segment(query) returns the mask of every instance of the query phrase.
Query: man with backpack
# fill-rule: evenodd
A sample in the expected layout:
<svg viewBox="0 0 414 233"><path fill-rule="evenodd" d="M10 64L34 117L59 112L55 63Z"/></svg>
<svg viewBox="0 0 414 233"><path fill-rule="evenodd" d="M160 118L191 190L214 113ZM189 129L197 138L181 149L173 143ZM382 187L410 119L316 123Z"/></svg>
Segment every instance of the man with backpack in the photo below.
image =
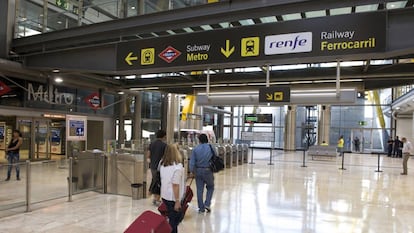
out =
<svg viewBox="0 0 414 233"><path fill-rule="evenodd" d="M210 160L214 154L213 148L208 142L208 138L206 134L202 134L198 137L201 144L194 148L192 154L190 158L190 172L195 175L196 184L197 190L197 196L199 211L199 213L211 212L211 200L213 195L214 189L214 177L213 172L210 167ZM206 199L204 202L204 190L205 186L207 190Z"/></svg>

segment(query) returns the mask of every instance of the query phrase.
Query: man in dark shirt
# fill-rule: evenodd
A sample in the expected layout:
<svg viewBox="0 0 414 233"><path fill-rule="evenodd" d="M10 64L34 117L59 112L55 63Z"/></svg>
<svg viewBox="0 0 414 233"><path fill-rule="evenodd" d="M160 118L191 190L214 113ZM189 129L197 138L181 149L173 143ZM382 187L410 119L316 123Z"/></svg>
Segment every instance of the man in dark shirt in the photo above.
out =
<svg viewBox="0 0 414 233"><path fill-rule="evenodd" d="M163 130L159 130L156 134L157 139L151 143L148 149L147 157L150 161L150 167L152 175L152 179L151 184L149 190L152 195L153 193L153 204L158 206L161 202L160 197L160 184L161 186L160 175L158 169L159 164L164 154L167 144L165 143L166 137L166 132Z"/></svg>
<svg viewBox="0 0 414 233"><path fill-rule="evenodd" d="M400 141L398 136L397 135L394 141L393 150L393 156L391 157L398 157L398 153L400 144Z"/></svg>

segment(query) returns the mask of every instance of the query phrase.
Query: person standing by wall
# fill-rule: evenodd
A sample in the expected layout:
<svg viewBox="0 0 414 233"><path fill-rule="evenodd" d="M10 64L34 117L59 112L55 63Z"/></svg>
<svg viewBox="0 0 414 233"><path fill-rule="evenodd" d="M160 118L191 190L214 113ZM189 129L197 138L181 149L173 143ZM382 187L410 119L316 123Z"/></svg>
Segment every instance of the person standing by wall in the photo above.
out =
<svg viewBox="0 0 414 233"><path fill-rule="evenodd" d="M391 157L393 152L393 149L394 141L392 137L393 136L390 136L387 142L388 144L388 157Z"/></svg>
<svg viewBox="0 0 414 233"><path fill-rule="evenodd" d="M160 196L160 175L158 169L160 161L163 156L166 149L167 145L165 142L166 138L166 132L163 130L159 130L156 134L156 140L151 143L148 150L147 155L147 157L150 161L150 166L152 177L151 185L150 186L149 191L153 196L153 204L157 206L161 203Z"/></svg>
<svg viewBox="0 0 414 233"><path fill-rule="evenodd" d="M401 141L402 141L403 145L402 151L403 159L403 173L400 174L403 175L407 175L408 170L407 166L408 160L410 156L412 151L413 151L413 147L411 143L404 137L403 137Z"/></svg>
<svg viewBox="0 0 414 233"><path fill-rule="evenodd" d="M169 222L172 228L172 233L177 233L178 231L177 227L183 218L183 214L181 210L181 201L184 195L185 191L185 179L184 168L182 162L182 158L177 146L176 144L171 144L166 147L165 153L160 163L161 190L161 194L162 200L165 204L167 206Z"/></svg>
<svg viewBox="0 0 414 233"><path fill-rule="evenodd" d="M338 140L337 144L337 148L339 155L339 156L343 156L344 148L344 137L342 134Z"/></svg>
<svg viewBox="0 0 414 233"><path fill-rule="evenodd" d="M400 141L398 136L397 135L394 141L393 150L393 155L394 159L396 157L398 157L398 152L400 144Z"/></svg>
<svg viewBox="0 0 414 233"><path fill-rule="evenodd" d="M13 165L15 166L16 172L16 179L20 181L20 171L19 164L20 152L20 148L23 142L22 136L20 131L16 129L16 130L13 131L12 138L8 146L8 148L6 148L6 155L8 162L9 166L8 164L7 176L6 181L9 181L11 177L11 173Z"/></svg>
<svg viewBox="0 0 414 233"><path fill-rule="evenodd" d="M356 152L360 152L360 139L357 137L355 137L354 142L355 150Z"/></svg>
<svg viewBox="0 0 414 233"><path fill-rule="evenodd" d="M190 160L190 172L195 176L197 191L197 196L199 211L199 213L211 212L211 200L213 195L214 189L214 177L213 173L210 168L209 162L213 154L213 150L212 146L208 142L208 138L206 134L201 134L199 137L200 144L193 151ZM206 199L204 202L204 190L205 186L207 190Z"/></svg>

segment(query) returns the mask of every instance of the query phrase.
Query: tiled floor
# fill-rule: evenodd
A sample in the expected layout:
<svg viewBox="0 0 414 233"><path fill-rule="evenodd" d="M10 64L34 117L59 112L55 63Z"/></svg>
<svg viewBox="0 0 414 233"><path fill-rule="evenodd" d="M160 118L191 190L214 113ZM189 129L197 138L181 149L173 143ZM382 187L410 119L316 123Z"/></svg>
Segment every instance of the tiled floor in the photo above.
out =
<svg viewBox="0 0 414 233"><path fill-rule="evenodd" d="M274 157L275 165L267 166L266 153L257 156L255 165L247 164L226 170L216 175L216 187L211 214L199 215L196 210L196 197L183 222L179 227L179 232L192 233L245 233L304 232L339 233L343 232L362 233L405 233L414 232L414 157L408 163L412 169L408 176L400 176L401 159L382 158L383 173L375 173L377 159L374 155L347 155L345 165L346 171L339 170L340 161L308 161L307 168L300 167L301 153L279 153ZM121 232L144 210L156 210L151 204L149 199L133 201L129 197L89 193L77 196L71 204L63 200L55 202L48 207L39 209L29 213L16 215L0 219L0 232L12 233L41 232L70 232L83 233Z"/></svg>

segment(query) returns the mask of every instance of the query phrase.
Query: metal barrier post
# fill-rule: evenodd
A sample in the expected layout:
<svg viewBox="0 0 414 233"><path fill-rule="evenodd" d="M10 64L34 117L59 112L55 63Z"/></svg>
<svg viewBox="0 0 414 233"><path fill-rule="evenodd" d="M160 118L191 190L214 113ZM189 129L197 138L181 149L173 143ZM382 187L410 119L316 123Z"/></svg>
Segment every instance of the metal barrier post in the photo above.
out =
<svg viewBox="0 0 414 233"><path fill-rule="evenodd" d="M301 167L307 167L305 161L305 157L306 151L304 148L303 153L303 163Z"/></svg>
<svg viewBox="0 0 414 233"><path fill-rule="evenodd" d="M69 159L69 169L68 186L68 202L72 202L73 188L72 184L73 182L73 173L72 175L73 171L72 172L73 168L73 159L71 156Z"/></svg>
<svg viewBox="0 0 414 233"><path fill-rule="evenodd" d="M341 152L342 158L342 167L338 169L341 170L346 170L346 168L344 168L344 161L345 153L343 152Z"/></svg>
<svg viewBox="0 0 414 233"><path fill-rule="evenodd" d="M105 154L101 154L102 164L102 192L103 194L107 193L106 184L106 173L107 175L106 166L106 158Z"/></svg>
<svg viewBox="0 0 414 233"><path fill-rule="evenodd" d="M27 160L26 163L26 212L30 212L31 210L31 165L30 160Z"/></svg>
<svg viewBox="0 0 414 233"><path fill-rule="evenodd" d="M374 171L376 172L383 172L380 168L380 153L378 153L378 166L377 170Z"/></svg>
<svg viewBox="0 0 414 233"><path fill-rule="evenodd" d="M271 147L270 152L270 160L268 164L269 165L274 165L273 161L272 163L272 159L273 151Z"/></svg>

